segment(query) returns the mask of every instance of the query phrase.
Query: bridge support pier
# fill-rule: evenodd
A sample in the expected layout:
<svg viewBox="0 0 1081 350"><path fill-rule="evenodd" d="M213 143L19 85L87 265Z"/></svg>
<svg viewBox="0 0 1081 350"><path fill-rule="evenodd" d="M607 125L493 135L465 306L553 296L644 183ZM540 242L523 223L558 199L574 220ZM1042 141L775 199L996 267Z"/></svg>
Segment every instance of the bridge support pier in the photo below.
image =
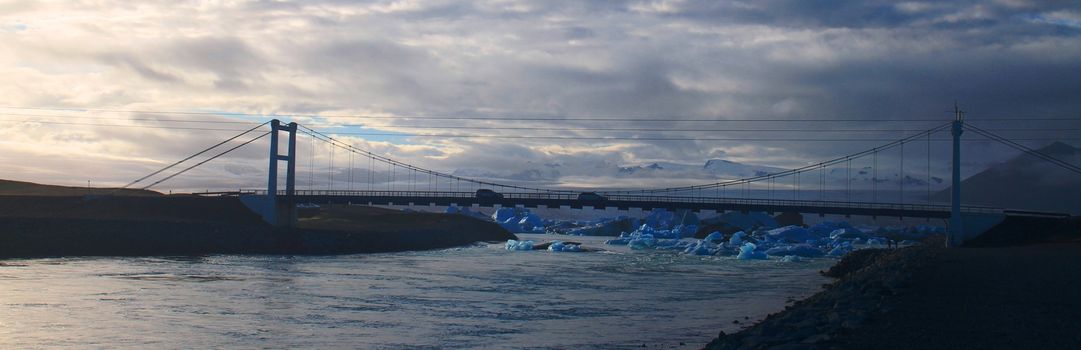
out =
<svg viewBox="0 0 1081 350"><path fill-rule="evenodd" d="M961 183L962 181L960 172L961 142L961 136L963 132L963 112L955 107L955 111L956 117L952 124L952 171L951 194L951 214L949 222L949 232L947 242L947 246L958 246L962 244L965 236L961 214Z"/></svg>
<svg viewBox="0 0 1081 350"><path fill-rule="evenodd" d="M293 122L283 126L279 120L275 119L270 122L271 130L270 136L268 182L266 196L251 196L260 198L242 198L243 202L250 208L259 213L266 222L278 227L292 227L296 225L297 216L295 198L295 172L296 138L297 124ZM286 189L284 195L284 200L279 200L278 185L278 161L285 161L287 166L286 171ZM281 155L279 151L279 134L282 130L288 133L287 155Z"/></svg>

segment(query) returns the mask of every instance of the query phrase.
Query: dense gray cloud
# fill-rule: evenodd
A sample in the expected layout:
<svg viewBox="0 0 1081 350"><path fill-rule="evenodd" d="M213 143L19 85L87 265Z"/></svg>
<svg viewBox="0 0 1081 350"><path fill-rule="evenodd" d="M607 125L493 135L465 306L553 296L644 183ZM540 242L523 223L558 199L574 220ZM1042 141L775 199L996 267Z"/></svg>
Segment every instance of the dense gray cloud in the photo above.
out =
<svg viewBox="0 0 1081 350"><path fill-rule="evenodd" d="M1072 3L1015 0L935 2L844 1L840 2L774 1L379 1L231 2L178 6L170 2L0 2L0 72L13 83L0 87L0 105L156 111L204 111L270 114L370 115L400 119L295 118L325 130L358 131L354 124L364 124L368 132L607 137L750 139L755 141L572 140L340 136L360 147L436 170L547 185L611 184L614 179L646 186L714 180L718 174L619 172L656 163L700 166L713 157L773 167L794 167L864 149L941 123L923 121L900 124L895 119L940 119L946 123L953 101L960 101L974 124L999 129L1022 127L1052 129L1038 132L1002 132L1037 147L1055 138L1078 144L1080 121L980 121L992 118L1078 117L1081 107L1081 6ZM0 129L7 140L2 150L17 162L0 169L0 177L70 183L83 182L62 176L66 165L105 183L121 183L231 135L228 131L93 127L81 125L16 123ZM265 145L253 144L234 157L169 183L176 188L259 186L255 170L265 168ZM966 150L965 171L970 174L1010 155L1000 146L971 142ZM121 118L108 123L131 125L179 125L138 120L142 115L107 112L39 112L65 116ZM343 171L327 169L329 152L302 144L301 155L314 155L320 177ZM725 122L721 119L860 119L849 123ZM254 118L151 114L151 118L236 121ZM638 129L644 130L542 130L448 129L439 127ZM596 121L572 120L587 117L662 118L668 122ZM0 109L8 120L51 119L26 115L27 110ZM486 116L505 120L434 120L424 116ZM853 138L883 141L809 142L789 139ZM821 133L742 131L747 129L811 129ZM935 173L945 172L944 152L936 152ZM882 154L882 162L895 165L900 154ZM871 129L887 131L837 133L835 129ZM244 128L235 124L212 124L210 128ZM712 124L686 120L703 118L720 120ZM926 151L923 145L913 145L909 154ZM557 120L531 121L520 117L545 117ZM43 159L31 166L20 157Z"/></svg>

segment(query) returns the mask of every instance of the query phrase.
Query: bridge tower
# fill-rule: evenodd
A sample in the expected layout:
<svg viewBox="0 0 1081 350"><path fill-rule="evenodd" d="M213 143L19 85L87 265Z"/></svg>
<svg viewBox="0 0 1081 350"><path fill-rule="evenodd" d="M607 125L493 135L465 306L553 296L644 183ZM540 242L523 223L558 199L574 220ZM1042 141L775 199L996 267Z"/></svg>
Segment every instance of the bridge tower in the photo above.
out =
<svg viewBox="0 0 1081 350"><path fill-rule="evenodd" d="M951 213L949 223L949 236L947 242L947 246L958 246L964 241L964 235L963 224L961 214L961 183L962 181L960 171L961 144L960 142L963 131L963 120L964 112L959 109L955 103L955 119L952 124L952 167L951 198Z"/></svg>
<svg viewBox="0 0 1081 350"><path fill-rule="evenodd" d="M296 138L297 124L292 122L283 126L279 120L275 119L270 122L271 128L269 154L269 166L266 205L268 210L263 213L264 219L275 226L292 226L296 223L295 182ZM285 201L278 202L278 161L285 161L287 165L286 178ZM288 133L288 139L287 154L282 156L279 152L279 131L284 131Z"/></svg>

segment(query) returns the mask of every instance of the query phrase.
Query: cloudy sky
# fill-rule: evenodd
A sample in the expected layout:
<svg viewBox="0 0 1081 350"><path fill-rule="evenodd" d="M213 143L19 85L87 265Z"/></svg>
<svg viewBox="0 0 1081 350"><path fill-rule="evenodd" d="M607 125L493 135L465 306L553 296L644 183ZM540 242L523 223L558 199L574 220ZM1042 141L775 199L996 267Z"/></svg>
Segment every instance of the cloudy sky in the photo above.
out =
<svg viewBox="0 0 1081 350"><path fill-rule="evenodd" d="M1081 7L1076 1L957 1L953 2L811 1L265 1L114 1L0 1L0 152L0 178L67 184L121 185L277 115L332 134L354 146L439 171L539 185L585 186L594 185L645 186L712 181L721 174L636 171L639 165L701 166L711 158L789 169L865 149L948 122L955 100L966 110L971 123L1038 148L1057 139L1081 146ZM266 144L262 141L155 188L162 189L258 187L265 172ZM965 172L971 173L1017 153L972 137L966 144ZM332 154L301 139L301 187L310 169L322 180ZM945 136L939 133L933 142L935 172L945 177ZM926 162L913 156L927 151L925 142L906 147L908 168ZM338 179L343 178L350 156L335 153ZM900 164L898 151L880 155L883 164Z"/></svg>

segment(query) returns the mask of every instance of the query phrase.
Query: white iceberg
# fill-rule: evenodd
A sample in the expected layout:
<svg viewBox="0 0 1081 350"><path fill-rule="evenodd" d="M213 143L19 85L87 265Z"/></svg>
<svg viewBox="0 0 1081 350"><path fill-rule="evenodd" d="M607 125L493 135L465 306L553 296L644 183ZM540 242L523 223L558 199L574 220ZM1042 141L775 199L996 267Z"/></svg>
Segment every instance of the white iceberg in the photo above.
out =
<svg viewBox="0 0 1081 350"><path fill-rule="evenodd" d="M524 251L533 250L534 241L530 240L519 241L515 240L508 240L505 245L505 250L518 251Z"/></svg>
<svg viewBox="0 0 1081 350"><path fill-rule="evenodd" d="M782 257L779 261L781 262L788 263L797 262L801 262L802 260L800 256L792 255L787 255Z"/></svg>
<svg viewBox="0 0 1081 350"><path fill-rule="evenodd" d="M744 260L762 260L767 259L766 253L755 251L757 247L754 243L746 243L739 248L739 254L737 255L737 259Z"/></svg>

